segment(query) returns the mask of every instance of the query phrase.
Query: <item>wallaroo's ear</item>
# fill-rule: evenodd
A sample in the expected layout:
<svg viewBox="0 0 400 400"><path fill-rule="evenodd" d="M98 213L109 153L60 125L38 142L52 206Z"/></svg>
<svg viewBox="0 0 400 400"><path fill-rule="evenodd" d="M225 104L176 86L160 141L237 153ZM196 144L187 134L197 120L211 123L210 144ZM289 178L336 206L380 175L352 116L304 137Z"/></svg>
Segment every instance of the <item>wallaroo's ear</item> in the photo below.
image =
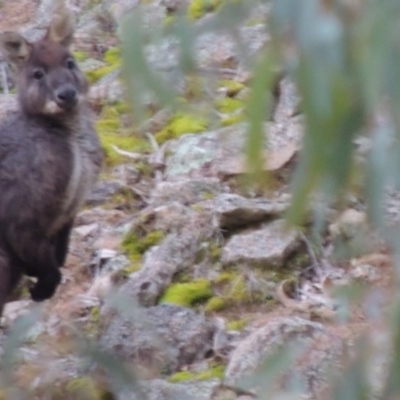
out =
<svg viewBox="0 0 400 400"><path fill-rule="evenodd" d="M15 32L4 32L0 34L0 49L2 53L6 60L14 64L18 67L20 67L26 62L29 57L32 45L21 35Z"/></svg>
<svg viewBox="0 0 400 400"><path fill-rule="evenodd" d="M75 18L73 14L68 10L64 7L60 7L59 9L52 19L52 20L46 34L46 38L54 42L59 43L67 48L72 42L75 29Z"/></svg>

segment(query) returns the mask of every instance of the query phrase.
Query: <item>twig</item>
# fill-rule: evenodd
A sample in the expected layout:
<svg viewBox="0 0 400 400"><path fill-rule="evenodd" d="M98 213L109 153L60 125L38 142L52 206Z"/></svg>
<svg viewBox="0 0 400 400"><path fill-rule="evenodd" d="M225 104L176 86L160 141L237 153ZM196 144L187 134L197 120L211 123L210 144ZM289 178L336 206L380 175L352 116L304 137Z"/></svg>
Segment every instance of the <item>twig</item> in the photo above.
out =
<svg viewBox="0 0 400 400"><path fill-rule="evenodd" d="M144 136L145 135L147 137L150 142L152 146L154 151L156 152L160 150L160 148L158 144L153 135L149 132L145 132Z"/></svg>
<svg viewBox="0 0 400 400"><path fill-rule="evenodd" d="M321 272L319 267L319 263L315 254L309 241L303 232L300 232L300 236L303 242L306 244L307 250L311 258L313 268L317 274L320 279L321 277Z"/></svg>
<svg viewBox="0 0 400 400"><path fill-rule="evenodd" d="M121 155L128 157L135 160L144 158L145 156L141 154L137 153L134 153L119 149L117 146L113 145L111 145L114 151Z"/></svg>

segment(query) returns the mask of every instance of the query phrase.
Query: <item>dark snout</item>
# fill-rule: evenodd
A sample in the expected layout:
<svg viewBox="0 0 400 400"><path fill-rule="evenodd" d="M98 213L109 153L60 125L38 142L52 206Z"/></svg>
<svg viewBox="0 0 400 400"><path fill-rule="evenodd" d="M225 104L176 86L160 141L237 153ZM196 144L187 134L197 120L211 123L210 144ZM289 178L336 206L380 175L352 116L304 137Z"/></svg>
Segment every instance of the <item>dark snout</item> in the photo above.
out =
<svg viewBox="0 0 400 400"><path fill-rule="evenodd" d="M55 91L55 100L57 104L60 108L67 109L73 108L77 103L78 101L78 92L76 88L72 85L70 84L65 84L61 86Z"/></svg>

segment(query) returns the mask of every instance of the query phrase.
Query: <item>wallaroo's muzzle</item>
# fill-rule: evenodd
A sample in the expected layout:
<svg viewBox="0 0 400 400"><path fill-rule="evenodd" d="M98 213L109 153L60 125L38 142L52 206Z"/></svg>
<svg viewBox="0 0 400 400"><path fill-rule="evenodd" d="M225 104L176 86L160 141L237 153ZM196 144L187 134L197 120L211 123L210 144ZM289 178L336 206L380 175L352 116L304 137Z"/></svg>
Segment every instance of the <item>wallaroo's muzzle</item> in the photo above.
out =
<svg viewBox="0 0 400 400"><path fill-rule="evenodd" d="M76 88L71 84L65 84L61 86L55 91L55 100L58 106L63 109L69 109L73 107L77 104L78 100L78 92Z"/></svg>

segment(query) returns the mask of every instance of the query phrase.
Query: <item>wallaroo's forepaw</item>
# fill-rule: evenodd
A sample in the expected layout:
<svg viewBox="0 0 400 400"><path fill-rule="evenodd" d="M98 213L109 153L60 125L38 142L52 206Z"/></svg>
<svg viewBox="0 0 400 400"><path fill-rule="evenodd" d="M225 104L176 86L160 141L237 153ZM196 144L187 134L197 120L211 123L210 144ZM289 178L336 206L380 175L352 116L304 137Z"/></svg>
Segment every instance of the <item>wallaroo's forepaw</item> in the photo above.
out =
<svg viewBox="0 0 400 400"><path fill-rule="evenodd" d="M39 278L35 285L29 290L31 295L32 300L38 302L46 300L52 297L61 281L61 274L57 269L51 273L53 274L43 277Z"/></svg>

